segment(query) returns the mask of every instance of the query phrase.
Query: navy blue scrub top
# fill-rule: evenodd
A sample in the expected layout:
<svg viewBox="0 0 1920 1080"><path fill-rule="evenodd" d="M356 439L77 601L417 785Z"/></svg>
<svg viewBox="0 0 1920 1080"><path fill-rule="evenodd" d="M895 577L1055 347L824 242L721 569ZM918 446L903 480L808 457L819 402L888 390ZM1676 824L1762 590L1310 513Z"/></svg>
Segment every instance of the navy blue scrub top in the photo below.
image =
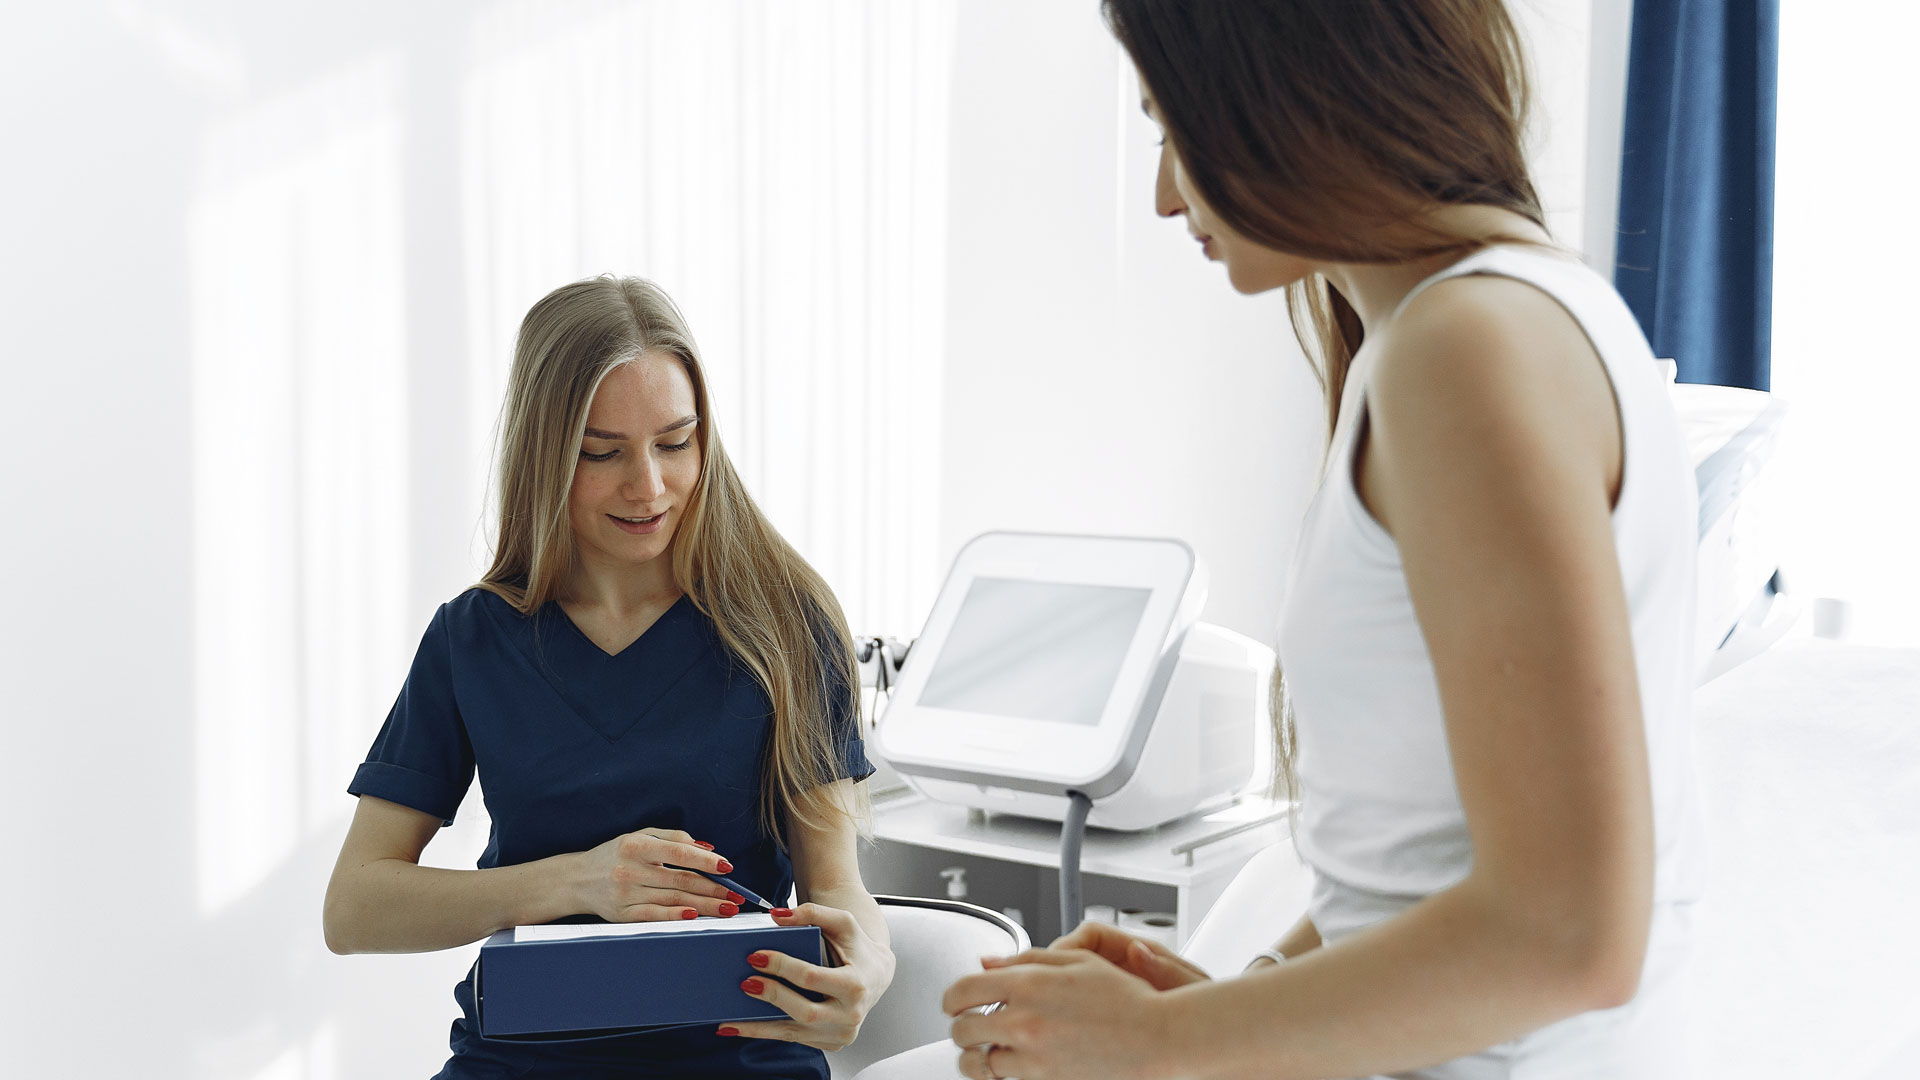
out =
<svg viewBox="0 0 1920 1080"><path fill-rule="evenodd" d="M473 588L436 611L398 699L348 790L418 809L450 824L476 772L493 827L478 868L513 865L586 849L640 828L684 829L732 862L734 879L770 899L787 897L793 884L791 862L758 824L758 790L771 727L771 701L747 670L733 662L711 622L684 596L623 652L610 656L583 634L554 602L528 617L491 592ZM454 993L465 1015L451 1024L451 1057L441 1078L618 1076L639 1078L760 1077L827 1079L825 1057L816 1049L779 1041L718 1037L712 1024L594 1041L538 1044L485 1040L475 1022L471 972ZM834 775L862 780L872 773L859 738L855 690L839 686L828 715L841 751Z"/></svg>

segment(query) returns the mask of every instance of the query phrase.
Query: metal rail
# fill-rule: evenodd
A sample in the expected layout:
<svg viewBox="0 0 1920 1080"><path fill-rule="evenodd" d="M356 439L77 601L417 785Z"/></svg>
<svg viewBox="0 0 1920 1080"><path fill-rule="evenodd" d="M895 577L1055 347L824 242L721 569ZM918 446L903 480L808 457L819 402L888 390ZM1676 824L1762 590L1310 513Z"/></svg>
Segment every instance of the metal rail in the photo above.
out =
<svg viewBox="0 0 1920 1080"><path fill-rule="evenodd" d="M1185 856L1185 866L1194 866L1194 852L1201 848L1242 833L1266 826L1290 817L1291 805L1281 807L1268 814L1235 824L1174 846L1171 854Z"/></svg>

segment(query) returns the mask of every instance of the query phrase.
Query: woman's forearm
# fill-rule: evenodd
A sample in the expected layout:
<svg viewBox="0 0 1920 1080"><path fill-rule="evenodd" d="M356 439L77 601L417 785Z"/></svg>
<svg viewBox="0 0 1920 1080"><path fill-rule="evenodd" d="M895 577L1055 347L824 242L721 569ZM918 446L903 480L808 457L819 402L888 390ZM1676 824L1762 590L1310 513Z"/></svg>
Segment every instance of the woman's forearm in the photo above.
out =
<svg viewBox="0 0 1920 1080"><path fill-rule="evenodd" d="M1295 958L1320 947L1322 943L1317 928L1309 915L1303 915L1280 940L1274 944L1273 949L1289 959Z"/></svg>
<svg viewBox="0 0 1920 1080"><path fill-rule="evenodd" d="M1623 991L1604 965L1581 959L1595 953L1542 921L1528 927L1465 884L1430 897L1396 917L1328 947L1307 950L1285 965L1264 965L1239 978L1198 984L1170 991L1163 1000L1176 1037L1158 1074L1300 1078L1384 1074L1441 1062L1491 1046L1579 1012L1621 1003ZM1301 939L1298 925L1282 942L1290 945Z"/></svg>
<svg viewBox="0 0 1920 1080"><path fill-rule="evenodd" d="M849 912L873 941L890 948L890 936L884 916L877 902L862 884L855 882L818 885L808 889L799 890L801 901L815 903Z"/></svg>
<svg viewBox="0 0 1920 1080"><path fill-rule="evenodd" d="M358 866L337 868L323 904L327 947L337 953L433 951L465 945L509 926L542 923L582 911L570 872L574 856L562 855L525 864L480 870L456 870L422 866L400 859L377 859Z"/></svg>
<svg viewBox="0 0 1920 1080"><path fill-rule="evenodd" d="M1313 923L1310 915L1303 915L1282 937L1271 946L1271 950L1291 960L1319 948L1322 944L1317 928ZM1250 971L1270 966L1277 962L1271 957L1263 954L1251 960L1245 970Z"/></svg>

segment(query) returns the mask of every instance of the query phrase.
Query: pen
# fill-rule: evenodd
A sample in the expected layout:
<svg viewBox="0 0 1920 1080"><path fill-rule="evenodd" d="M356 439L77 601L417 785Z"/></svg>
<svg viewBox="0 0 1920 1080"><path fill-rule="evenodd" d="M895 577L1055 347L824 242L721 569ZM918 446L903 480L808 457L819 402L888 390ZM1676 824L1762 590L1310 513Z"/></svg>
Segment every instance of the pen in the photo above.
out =
<svg viewBox="0 0 1920 1080"><path fill-rule="evenodd" d="M727 877L719 874L695 869L694 872L719 884L744 897L746 901L769 911L780 905L774 905L762 897Z"/></svg>

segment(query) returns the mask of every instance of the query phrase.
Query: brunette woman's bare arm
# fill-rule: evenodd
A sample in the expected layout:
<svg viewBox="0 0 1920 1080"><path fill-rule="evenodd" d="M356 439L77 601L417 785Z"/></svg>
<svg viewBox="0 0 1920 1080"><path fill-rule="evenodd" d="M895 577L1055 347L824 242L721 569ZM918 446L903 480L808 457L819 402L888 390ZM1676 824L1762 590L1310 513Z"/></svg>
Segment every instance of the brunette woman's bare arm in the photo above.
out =
<svg viewBox="0 0 1920 1080"><path fill-rule="evenodd" d="M670 864L719 871L724 860L681 831L648 829L618 837L587 852L569 853L519 865L479 870L457 870L418 866L419 857L442 823L432 815L371 796L362 796L331 878L322 911L326 945L335 953L432 951L464 945L505 927L542 923L573 914L595 914L612 922L679 919L690 909L706 916L737 913L724 887Z"/></svg>

